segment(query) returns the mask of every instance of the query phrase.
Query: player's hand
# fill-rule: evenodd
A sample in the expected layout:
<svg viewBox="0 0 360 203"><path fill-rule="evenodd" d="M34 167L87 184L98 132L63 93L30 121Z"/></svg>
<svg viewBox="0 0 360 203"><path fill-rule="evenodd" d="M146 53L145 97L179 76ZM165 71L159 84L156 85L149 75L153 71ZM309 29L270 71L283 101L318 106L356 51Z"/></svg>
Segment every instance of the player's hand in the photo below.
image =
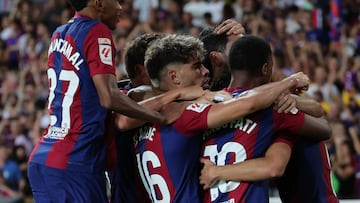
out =
<svg viewBox="0 0 360 203"><path fill-rule="evenodd" d="M222 23L215 27L214 32L217 34L221 34L226 32L227 35L245 35L245 30L243 26L239 23L233 20L229 19L226 20L222 22Z"/></svg>
<svg viewBox="0 0 360 203"><path fill-rule="evenodd" d="M290 113L295 113L298 111L296 107L297 103L296 99L291 94L283 93L282 93L278 99L274 102L274 105L273 109L279 113L287 113L292 112Z"/></svg>
<svg viewBox="0 0 360 203"><path fill-rule="evenodd" d="M204 90L202 87L198 86L189 86L191 87L187 87L179 89L179 95L180 95L177 100L179 101L180 100L189 101L197 99L205 95L210 91L208 90Z"/></svg>
<svg viewBox="0 0 360 203"><path fill-rule="evenodd" d="M200 161L203 165L203 169L202 167L200 178L199 176L200 183L203 187L204 190L206 190L210 188L216 184L218 180L217 180L215 176L214 177L215 171L217 166L207 159L201 158Z"/></svg>
<svg viewBox="0 0 360 203"><path fill-rule="evenodd" d="M155 120L151 121L154 123L161 124L167 124L167 120L165 116L164 116L160 113L156 111L153 111L155 115L156 119L155 117Z"/></svg>
<svg viewBox="0 0 360 203"><path fill-rule="evenodd" d="M287 79L295 81L294 86L291 90L291 93L296 94L298 94L302 92L302 91L306 91L308 89L310 81L309 77L302 72L299 72L291 75L287 78L285 80Z"/></svg>
<svg viewBox="0 0 360 203"><path fill-rule="evenodd" d="M230 93L223 90L219 90L221 91L210 91L206 92L206 94L201 98L211 103L217 103L227 101L231 99L232 99L232 97Z"/></svg>

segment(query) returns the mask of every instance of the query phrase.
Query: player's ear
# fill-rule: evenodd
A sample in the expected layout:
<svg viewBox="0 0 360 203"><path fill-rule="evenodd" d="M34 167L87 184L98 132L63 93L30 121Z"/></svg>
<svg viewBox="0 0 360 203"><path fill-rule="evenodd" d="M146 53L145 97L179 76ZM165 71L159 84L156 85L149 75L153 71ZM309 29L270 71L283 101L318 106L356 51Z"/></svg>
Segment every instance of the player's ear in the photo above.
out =
<svg viewBox="0 0 360 203"><path fill-rule="evenodd" d="M262 67L261 73L263 74L261 75L265 75L263 76L270 74L268 73L272 72L271 68L268 63L264 63Z"/></svg>
<svg viewBox="0 0 360 203"><path fill-rule="evenodd" d="M103 7L103 0L95 0L95 7L96 7L98 11L103 12L104 12Z"/></svg>
<svg viewBox="0 0 360 203"><path fill-rule="evenodd" d="M223 65L225 62L225 60L221 53L216 51L211 51L209 55L210 60L212 67L216 67L223 66Z"/></svg>
<svg viewBox="0 0 360 203"><path fill-rule="evenodd" d="M178 76L177 71L173 69L169 69L168 72L168 77L171 83L171 84L178 85L180 84L180 78Z"/></svg>

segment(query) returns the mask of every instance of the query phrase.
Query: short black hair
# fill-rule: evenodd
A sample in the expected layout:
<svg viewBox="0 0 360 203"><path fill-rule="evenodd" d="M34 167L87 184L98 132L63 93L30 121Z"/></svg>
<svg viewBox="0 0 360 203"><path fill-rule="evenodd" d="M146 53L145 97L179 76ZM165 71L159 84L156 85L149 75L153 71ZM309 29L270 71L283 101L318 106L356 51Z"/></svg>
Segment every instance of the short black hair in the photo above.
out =
<svg viewBox="0 0 360 203"><path fill-rule="evenodd" d="M272 56L272 52L270 46L265 40L261 38L256 36L246 35L236 40L233 44L230 50L229 57L229 65L232 70L242 70L247 72L251 74L257 74L262 68L263 64L267 63Z"/></svg>
<svg viewBox="0 0 360 203"><path fill-rule="evenodd" d="M161 38L165 36L165 34L155 33L148 33L140 36L136 38L127 45L124 58L125 58L125 65L128 76L131 79L136 77L136 74L135 67L137 64L144 65L144 63L145 53L148 47L156 40Z"/></svg>
<svg viewBox="0 0 360 203"><path fill-rule="evenodd" d="M205 56L203 61L203 65L210 71L210 76L212 71L212 67L209 55L211 51L216 51L224 53L225 51L227 42L229 41L227 36L226 33L219 34L215 34L214 32L214 28L206 28L200 33L199 38L204 44L204 47L206 51Z"/></svg>
<svg viewBox="0 0 360 203"><path fill-rule="evenodd" d="M77 11L79 11L86 7L89 1L90 0L68 0L69 4Z"/></svg>

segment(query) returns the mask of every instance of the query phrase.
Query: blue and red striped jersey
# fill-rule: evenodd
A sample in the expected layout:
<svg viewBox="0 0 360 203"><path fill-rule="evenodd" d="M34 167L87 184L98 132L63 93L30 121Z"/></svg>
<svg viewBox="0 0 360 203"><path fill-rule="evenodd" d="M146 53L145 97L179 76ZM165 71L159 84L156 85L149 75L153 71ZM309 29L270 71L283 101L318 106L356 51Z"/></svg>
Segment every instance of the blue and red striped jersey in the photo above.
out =
<svg viewBox="0 0 360 203"><path fill-rule="evenodd" d="M277 180L280 197L284 203L298 203L305 202L328 203L338 203L339 201L332 187L330 176L331 169L327 150L324 142L315 143L303 140L299 140L294 147L291 158L287 166L284 176Z"/></svg>
<svg viewBox="0 0 360 203"><path fill-rule="evenodd" d="M153 202L193 202L191 203L201 202L201 198L199 182L200 162L199 162L203 131L207 129L207 116L211 105L207 104L198 104L194 103L187 106L178 119L172 125L155 125L147 124L140 128L135 144L137 162L141 178L149 195Z"/></svg>
<svg viewBox="0 0 360 203"><path fill-rule="evenodd" d="M287 143L292 147L292 140L285 137L273 137L275 132L285 131L294 132L300 129L304 122L304 113L299 111L295 114L279 114L270 107L257 112L211 130L205 134L205 141L203 145L202 156L210 159L214 164L221 165L233 164L260 157L263 157L267 149L274 140ZM220 181L204 194L204 202L216 202L221 203L225 202L240 203L260 203L269 201L268 190L268 181L248 182L224 181ZM228 89L227 91L231 92L233 96L236 96L244 90L241 89Z"/></svg>
<svg viewBox="0 0 360 203"><path fill-rule="evenodd" d="M49 90L48 107L50 118L50 123L46 131L35 147L30 157L29 162L33 162L55 168L67 170L74 170L87 172L104 171L105 154L104 133L107 110L101 106L97 90L92 79L93 76L99 74L115 74L114 61L115 49L110 30L102 23L80 15L76 14L68 23L57 28L52 36L51 42L48 53L48 68Z"/></svg>

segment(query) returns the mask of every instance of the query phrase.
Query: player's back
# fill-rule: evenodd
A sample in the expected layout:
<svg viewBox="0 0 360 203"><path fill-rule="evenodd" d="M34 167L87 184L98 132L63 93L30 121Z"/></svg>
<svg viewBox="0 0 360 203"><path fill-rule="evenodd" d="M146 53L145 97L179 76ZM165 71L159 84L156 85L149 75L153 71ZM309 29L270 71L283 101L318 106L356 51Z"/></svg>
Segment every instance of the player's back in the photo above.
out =
<svg viewBox="0 0 360 203"><path fill-rule="evenodd" d="M99 50L107 50L111 60L114 50L110 31L104 24L86 17L77 15L66 24L57 28L52 37L48 53L48 61L49 97L48 106L50 117L50 125L42 138L35 148L30 158L30 162L34 162L56 168L90 172L98 171L103 171L104 167L105 148L104 147L104 127L107 110L101 106L98 94L92 79L92 75L105 73L114 74L115 70L104 57ZM103 68L108 66L108 70ZM95 63L99 65L94 66Z"/></svg>
<svg viewBox="0 0 360 203"><path fill-rule="evenodd" d="M199 182L198 182L200 162L199 161L202 139L201 132L207 128L207 113L209 109L209 105L205 104L190 104L184 111L178 119L171 125L164 126L147 124L141 128L135 144L137 153L136 156L141 177L145 186L153 201L174 202L182 203L183 202L192 202L194 203L201 202Z"/></svg>
<svg viewBox="0 0 360 203"><path fill-rule="evenodd" d="M115 137L114 141L116 145L116 151L117 157L115 170L110 173L111 189L111 202L114 203L149 203L151 202L141 182L137 168L136 161L134 145L134 137L136 134L136 129L131 130L123 132L116 128L115 131ZM119 87L123 93L127 93L133 90L130 82L128 82ZM139 99L135 99L131 96L129 97L135 100L135 101L142 100L143 96Z"/></svg>
<svg viewBox="0 0 360 203"><path fill-rule="evenodd" d="M267 149L273 141L275 132L286 129L293 132L297 131L302 125L304 121L304 115L301 111L296 114L278 114L270 107L227 124L223 125L216 129L212 129L204 134L204 137L207 137L203 145L203 151L202 156L206 157L218 165L223 165L239 163L249 159L263 157ZM268 192L268 181L247 182L225 181L219 181L216 187L211 188L210 191L205 193L204 202L243 202L260 203L269 201ZM291 141L285 137L276 137L277 141L285 142L292 146ZM233 90L235 97L240 90Z"/></svg>
<svg viewBox="0 0 360 203"><path fill-rule="evenodd" d="M284 176L277 181L280 195L281 198L284 203L300 203L304 202L315 203L337 203L338 199L333 190L331 183L330 175L331 169L326 146L324 142L315 143L307 141L301 140L295 143L291 158L287 166Z"/></svg>

